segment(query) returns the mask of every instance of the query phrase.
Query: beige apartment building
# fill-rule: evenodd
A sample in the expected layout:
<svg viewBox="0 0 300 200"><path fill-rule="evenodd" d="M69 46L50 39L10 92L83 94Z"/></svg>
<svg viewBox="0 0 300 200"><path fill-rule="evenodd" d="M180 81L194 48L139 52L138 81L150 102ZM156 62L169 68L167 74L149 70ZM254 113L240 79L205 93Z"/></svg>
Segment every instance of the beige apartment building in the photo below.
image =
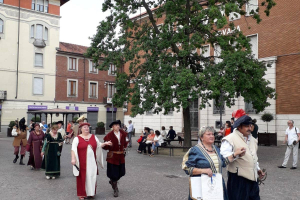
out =
<svg viewBox="0 0 300 200"><path fill-rule="evenodd" d="M27 114L28 110L33 110L55 108L55 85L56 63L56 50L59 46L60 16L60 7L69 0L0 0L0 124L1 129L4 133L9 123L9 122L18 118L26 117L27 122L31 119L31 115Z"/></svg>

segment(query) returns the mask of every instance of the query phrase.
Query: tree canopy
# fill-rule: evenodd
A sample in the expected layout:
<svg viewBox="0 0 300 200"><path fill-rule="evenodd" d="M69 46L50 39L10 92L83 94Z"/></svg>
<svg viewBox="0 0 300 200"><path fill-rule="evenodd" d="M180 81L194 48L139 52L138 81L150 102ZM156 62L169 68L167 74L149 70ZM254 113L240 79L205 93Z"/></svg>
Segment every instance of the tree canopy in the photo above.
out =
<svg viewBox="0 0 300 200"><path fill-rule="evenodd" d="M268 86L270 82L264 78L268 66L264 63L260 62L252 55L249 40L240 30L235 28L234 20L227 19L247 15L260 23L262 10L267 17L275 4L274 0L266 0L259 5L252 5L250 0L119 0L106 0L103 4L103 11L110 11L110 15L105 20L101 21L97 29L97 33L92 38L92 43L86 55L92 57L94 62L100 70L108 70L111 63L117 66L117 77L115 85L117 92L113 98L114 105L123 106L123 102L130 102L132 106L131 111L133 117L146 111L158 112L163 111L166 115L169 111L182 109L184 118L185 145L190 145L190 119L189 106L192 101L200 98L199 109L205 108L211 99L215 99L219 106L221 98L229 108L238 96L243 96L246 102L252 102L257 112L261 112L269 105L268 98L275 98L275 89ZM207 44L219 51L217 54L207 56ZM219 31L224 28L230 28L231 32L225 35ZM134 17L132 16L141 14L141 9L146 10L145 15ZM128 66L128 71L119 71L124 65ZM99 62L100 56L104 60Z"/></svg>

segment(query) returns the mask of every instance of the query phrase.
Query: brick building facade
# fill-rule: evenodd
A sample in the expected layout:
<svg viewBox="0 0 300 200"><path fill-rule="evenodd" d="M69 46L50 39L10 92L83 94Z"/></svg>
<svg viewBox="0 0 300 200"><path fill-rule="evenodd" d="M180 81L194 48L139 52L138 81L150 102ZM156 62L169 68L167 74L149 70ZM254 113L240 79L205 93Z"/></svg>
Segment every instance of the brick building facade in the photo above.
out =
<svg viewBox="0 0 300 200"><path fill-rule="evenodd" d="M265 16L261 7L260 11L262 22L258 25L249 15L238 17L234 19L235 27L241 30L246 36L250 38L253 53L260 61L264 61L271 64L271 68L269 68L265 77L271 82L270 86L276 89L277 96L277 100L270 100L271 105L265 110L274 114L274 120L269 123L269 132L277 132L278 135L277 140L283 140L285 130L287 127L286 121L292 118L295 122L295 126L300 127L300 97L298 80L300 80L300 34L299 29L300 19L298 15L300 8L300 2L296 0L287 0L285 1L276 1L276 6L271 9L269 17ZM130 106L128 106L128 113L125 113L125 120L132 119L138 132L145 126L149 126L155 129L159 129L162 125L166 126L173 125L176 131L181 131L183 126L183 118L181 112L173 117L171 121L165 116L161 114L149 116L145 115L140 115L134 118L129 117L130 113ZM213 106L202 110L194 109L198 107L198 102L193 102L192 110L193 114L191 126L197 131L201 126L216 126L220 118L220 112ZM241 98L237 99L235 106L228 108L226 107L223 116L223 121L230 120L232 111L241 108L246 109L252 118L258 119L259 132L263 132L267 131L267 124L259 119L262 113L255 114L254 109ZM263 0L250 0L251 6L260 5ZM208 50L210 56L215 54L214 49L211 45L207 45ZM225 28L220 30L222 34L228 34L231 29ZM147 14L145 13L141 15L142 20L147 20ZM157 21L157 24L163 23L163 19ZM125 70L128 70L128 65L125 65ZM211 105L213 105L213 101L210 101ZM151 121L153 118L153 124Z"/></svg>
<svg viewBox="0 0 300 200"><path fill-rule="evenodd" d="M115 75L114 66L111 66L110 71L100 71L93 67L92 59L84 57L88 47L61 42L57 50L56 63L56 87L55 100L60 108L67 109L71 108L87 112L87 117L93 128L95 128L97 122L102 121L106 124L107 128L111 121L117 119L123 120L123 109L112 108L111 99L115 91L114 85L116 76Z"/></svg>

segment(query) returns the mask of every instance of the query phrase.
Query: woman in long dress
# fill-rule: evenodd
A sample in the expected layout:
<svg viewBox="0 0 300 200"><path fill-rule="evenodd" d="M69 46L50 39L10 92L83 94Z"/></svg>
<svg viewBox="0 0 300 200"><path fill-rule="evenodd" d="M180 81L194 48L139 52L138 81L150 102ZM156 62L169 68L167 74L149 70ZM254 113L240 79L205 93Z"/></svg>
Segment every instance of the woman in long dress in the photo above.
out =
<svg viewBox="0 0 300 200"><path fill-rule="evenodd" d="M45 138L45 135L41 129L40 131L40 127L39 124L35 124L34 129L34 131L30 132L29 138L27 142L27 151L30 152L29 160L27 165L29 165L31 169L31 170L36 169L40 169L42 164L41 150L42 150L44 138Z"/></svg>
<svg viewBox="0 0 300 200"><path fill-rule="evenodd" d="M89 133L89 129L90 123L82 123L79 127L81 134L74 138L72 145L72 149L71 154L72 154L72 158L71 162L73 166L73 173L76 177L77 185L77 195L79 199L83 199L93 197L96 193L96 178L98 171L97 162L103 169L103 161L102 148L107 145L111 146L111 142L100 143L97 137Z"/></svg>
<svg viewBox="0 0 300 200"><path fill-rule="evenodd" d="M42 157L44 154L44 159L42 165L42 169L45 169L46 179L50 179L50 178L54 179L60 176L60 158L61 154L60 147L64 141L61 135L58 131L58 127L57 125L53 125L49 134L46 135L45 138L43 147L41 155Z"/></svg>

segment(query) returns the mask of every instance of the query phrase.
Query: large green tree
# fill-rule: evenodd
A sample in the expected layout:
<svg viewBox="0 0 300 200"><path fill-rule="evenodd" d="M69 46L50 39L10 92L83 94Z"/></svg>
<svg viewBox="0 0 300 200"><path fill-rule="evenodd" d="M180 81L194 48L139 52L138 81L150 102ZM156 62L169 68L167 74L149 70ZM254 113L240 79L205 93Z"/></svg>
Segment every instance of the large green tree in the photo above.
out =
<svg viewBox="0 0 300 200"><path fill-rule="evenodd" d="M130 102L132 115L143 114L147 111L167 113L172 110L178 111L182 109L184 120L184 130L185 146L191 146L190 111L190 103L196 99L200 99L199 109L203 109L209 104L209 100L214 99L219 106L224 101L228 107L234 104L234 100L239 96L243 96L247 102L252 102L257 112L263 111L269 104L266 99L275 97L275 90L268 86L270 82L263 78L267 69L266 64L260 62L251 55L251 47L248 40L240 30L236 29L233 21L228 20L228 17L234 17L248 15L259 23L261 19L260 14L269 15L271 9L275 4L274 0L266 0L258 6L250 5L248 0L122 0L106 0L103 4L103 12L108 11L111 13L105 20L101 21L96 33L92 38L92 43L87 53L97 65L100 70L108 70L110 63L117 66L116 93L113 99L114 105L123 106L123 102ZM217 56L205 57L205 44L218 45L219 52ZM146 10L146 17L141 18L132 16L141 14L141 10ZM230 34L221 34L220 30L226 28L232 30ZM129 67L129 71L125 72L119 69L126 63ZM244 6L248 6L247 11L252 8L251 12L246 13ZM103 61L99 62L100 57L103 57Z"/></svg>

